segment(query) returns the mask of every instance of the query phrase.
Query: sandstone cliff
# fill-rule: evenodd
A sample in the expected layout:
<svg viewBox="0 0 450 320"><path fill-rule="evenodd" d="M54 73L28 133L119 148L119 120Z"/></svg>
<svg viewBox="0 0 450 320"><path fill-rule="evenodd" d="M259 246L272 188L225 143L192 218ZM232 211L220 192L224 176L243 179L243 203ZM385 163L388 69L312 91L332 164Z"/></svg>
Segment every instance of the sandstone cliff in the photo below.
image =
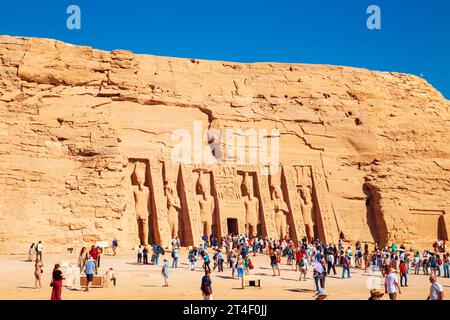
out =
<svg viewBox="0 0 450 320"><path fill-rule="evenodd" d="M59 251L76 241L88 243L117 237L123 247L130 248L139 242L129 165L135 159L146 159L150 162L168 159L174 144L170 133L177 129L192 130L194 121L202 121L202 128L276 128L280 130L280 162L283 166L284 196L290 210L295 211L295 182L290 183L289 168L312 163L315 182L315 206L329 209L321 214L328 241L337 241L338 237L351 241L393 241L422 246L437 238L447 238L450 224L450 102L423 79L412 75L335 66L268 63L245 64L137 55L121 50L107 52L45 39L0 36L0 253L23 252L32 243L42 239L48 251ZM181 169L177 192L187 191L186 176ZM297 228L302 222L293 218L291 227ZM164 205L153 205L153 210L163 210ZM190 199L181 198L184 207ZM265 190L258 190L263 199ZM164 194L155 194L155 201Z"/></svg>

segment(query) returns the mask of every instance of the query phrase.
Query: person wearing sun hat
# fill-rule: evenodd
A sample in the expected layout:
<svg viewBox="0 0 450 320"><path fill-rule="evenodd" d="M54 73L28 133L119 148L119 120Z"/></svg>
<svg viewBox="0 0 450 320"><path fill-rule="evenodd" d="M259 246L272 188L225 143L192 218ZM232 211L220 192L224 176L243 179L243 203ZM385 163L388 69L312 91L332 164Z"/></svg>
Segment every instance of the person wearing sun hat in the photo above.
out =
<svg viewBox="0 0 450 320"><path fill-rule="evenodd" d="M398 278L396 274L397 270L395 268L391 268L388 266L386 266L386 274L387 274L385 278L385 294L389 294L389 298L392 300L397 300L397 293L401 295L401 290L399 285Z"/></svg>
<svg viewBox="0 0 450 320"><path fill-rule="evenodd" d="M371 295L368 300L381 300L382 296L383 298L384 293L383 293L378 289L375 288L370 290L370 295Z"/></svg>
<svg viewBox="0 0 450 320"><path fill-rule="evenodd" d="M315 300L324 300L326 299L328 295L325 289L326 288L319 288L319 289L316 294L315 296Z"/></svg>

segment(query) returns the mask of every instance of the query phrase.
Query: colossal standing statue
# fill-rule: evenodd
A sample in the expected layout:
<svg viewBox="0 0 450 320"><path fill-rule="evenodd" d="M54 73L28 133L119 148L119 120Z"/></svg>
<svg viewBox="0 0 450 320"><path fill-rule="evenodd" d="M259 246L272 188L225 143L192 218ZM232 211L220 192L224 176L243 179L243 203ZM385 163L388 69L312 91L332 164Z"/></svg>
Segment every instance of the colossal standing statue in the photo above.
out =
<svg viewBox="0 0 450 320"><path fill-rule="evenodd" d="M257 226L259 222L259 199L254 196L252 178L250 178L247 172L245 172L242 184L244 191L244 196L247 196L244 198L245 212L245 227L246 233L249 237L253 237L257 236Z"/></svg>
<svg viewBox="0 0 450 320"><path fill-rule="evenodd" d="M301 200L301 204L302 216L304 221L306 234L308 240L314 238L314 226L312 218L313 214L312 191L310 186L301 185L298 190L300 194Z"/></svg>
<svg viewBox="0 0 450 320"><path fill-rule="evenodd" d="M273 206L275 214L275 220L276 232L278 239L280 239L287 235L288 235L288 231L287 216L289 212L288 206L284 200L283 200L281 188L278 186L272 186L272 198Z"/></svg>
<svg viewBox="0 0 450 320"><path fill-rule="evenodd" d="M198 198L200 210L200 215L202 226L202 231L203 235L210 236L212 232L213 217L213 213L215 208L214 199L210 193L209 184L203 172L199 170L199 177L197 183L198 190L199 196Z"/></svg>
<svg viewBox="0 0 450 320"><path fill-rule="evenodd" d="M167 205L168 221L172 239L178 236L179 222L179 217L178 213L181 209L180 201L178 195L177 195L175 186L170 182L168 182L165 187L165 194L167 201Z"/></svg>
<svg viewBox="0 0 450 320"><path fill-rule="evenodd" d="M135 205L136 217L137 219L140 244L144 246L148 246L149 232L149 208L148 204L149 202L150 192L149 188L145 184L145 172L146 168L145 164L141 163L135 163L134 168L133 174L138 185L133 185L133 190Z"/></svg>

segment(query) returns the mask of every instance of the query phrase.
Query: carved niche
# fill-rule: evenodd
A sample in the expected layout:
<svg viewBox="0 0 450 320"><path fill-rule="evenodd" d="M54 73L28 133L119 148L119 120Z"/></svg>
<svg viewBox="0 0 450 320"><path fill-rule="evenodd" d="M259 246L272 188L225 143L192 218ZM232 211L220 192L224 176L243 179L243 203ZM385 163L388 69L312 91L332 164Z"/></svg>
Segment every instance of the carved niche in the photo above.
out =
<svg viewBox="0 0 450 320"><path fill-rule="evenodd" d="M245 224L245 232L248 236L253 237L258 235L262 235L261 220L261 211L260 198L258 194L258 190L256 180L256 174L253 172L243 171L238 173L242 177L241 188L241 193L244 204Z"/></svg>
<svg viewBox="0 0 450 320"><path fill-rule="evenodd" d="M136 220L138 228L138 235L140 244L146 246L149 242L153 240L153 235L150 234L151 216L151 191L149 177L149 164L148 160L138 159L129 159L129 167L131 172L130 177L133 193L134 210L136 214Z"/></svg>

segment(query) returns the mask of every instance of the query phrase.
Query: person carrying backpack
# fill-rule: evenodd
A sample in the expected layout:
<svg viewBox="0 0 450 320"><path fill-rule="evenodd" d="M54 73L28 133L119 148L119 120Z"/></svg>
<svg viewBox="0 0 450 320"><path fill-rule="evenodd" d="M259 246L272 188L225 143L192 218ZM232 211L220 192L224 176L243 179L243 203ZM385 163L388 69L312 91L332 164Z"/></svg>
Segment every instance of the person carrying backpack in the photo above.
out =
<svg viewBox="0 0 450 320"><path fill-rule="evenodd" d="M212 282L210 277L211 271L206 269L205 274L202 278L200 290L201 290L202 294L204 300L213 300L212 295Z"/></svg>

